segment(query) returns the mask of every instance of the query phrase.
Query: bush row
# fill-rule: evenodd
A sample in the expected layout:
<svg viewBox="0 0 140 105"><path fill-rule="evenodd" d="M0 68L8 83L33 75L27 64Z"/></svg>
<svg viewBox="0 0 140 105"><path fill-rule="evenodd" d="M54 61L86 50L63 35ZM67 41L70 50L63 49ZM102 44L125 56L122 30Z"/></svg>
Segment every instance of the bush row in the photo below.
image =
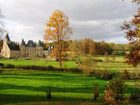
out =
<svg viewBox="0 0 140 105"><path fill-rule="evenodd" d="M19 69L32 70L42 70L57 71L66 71L77 72L81 72L82 74L82 70L78 68L68 68L70 69L66 68L59 68L51 66L42 66L28 65L25 66L24 64L23 66L21 65L17 66L12 64L8 64L2 65L1 63L2 67L7 68L15 68ZM91 71L89 75L92 76L94 76L101 79L107 80L111 80L115 74L115 73L110 72L106 70L94 70L92 73ZM140 79L140 74L136 75L135 73L131 73L126 70L124 70L121 74L122 78L126 80L131 80Z"/></svg>
<svg viewBox="0 0 140 105"><path fill-rule="evenodd" d="M94 76L101 79L106 80L111 80L115 74L116 73L112 73L105 70L95 70L89 74L91 75L89 76Z"/></svg>
<svg viewBox="0 0 140 105"><path fill-rule="evenodd" d="M95 70L92 72L90 72L90 76L94 76L101 79L106 80L111 80L112 79L115 74L116 76L116 73L114 73L104 70ZM120 73L121 77L125 80L133 80L140 79L140 74L137 74L137 75L134 73L129 72L126 70L124 70L124 71Z"/></svg>
<svg viewBox="0 0 140 105"><path fill-rule="evenodd" d="M71 69L65 68L59 68L51 66L43 66L29 65L25 65L27 66L23 65L24 66L21 65L15 66L17 65L10 64L6 64L5 63L4 68L15 68L19 69L32 70L43 70L56 71L65 71L78 72L82 72L80 69L76 68L69 68Z"/></svg>
<svg viewBox="0 0 140 105"><path fill-rule="evenodd" d="M131 80L140 79L140 74L132 73L126 70L124 70L121 74L122 78L126 80Z"/></svg>
<svg viewBox="0 0 140 105"><path fill-rule="evenodd" d="M94 76L101 79L106 80L111 80L112 79L115 74L116 76L116 73L113 73L106 70L96 70L92 72L91 71L89 75L92 76ZM126 70L122 71L124 72L119 73L124 80L133 80L140 79L140 74L133 73L129 72Z"/></svg>

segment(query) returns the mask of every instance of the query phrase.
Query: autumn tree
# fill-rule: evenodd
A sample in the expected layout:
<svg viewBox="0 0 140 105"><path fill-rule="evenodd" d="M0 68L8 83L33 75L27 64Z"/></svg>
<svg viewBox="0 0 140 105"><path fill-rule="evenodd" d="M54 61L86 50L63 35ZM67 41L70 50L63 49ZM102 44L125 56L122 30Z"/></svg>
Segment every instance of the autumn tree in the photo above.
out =
<svg viewBox="0 0 140 105"><path fill-rule="evenodd" d="M139 4L140 2L140 0L133 0L131 1Z"/></svg>
<svg viewBox="0 0 140 105"><path fill-rule="evenodd" d="M123 100L124 93L125 87L124 81L121 76L117 76L115 77L110 81L108 85L111 90L113 91L113 97L117 100Z"/></svg>
<svg viewBox="0 0 140 105"><path fill-rule="evenodd" d="M78 40L72 40L70 41L69 42L69 48L71 53L70 54L71 59L75 60L78 64L77 60L79 59L79 57L82 53L80 49L81 47L80 41Z"/></svg>
<svg viewBox="0 0 140 105"><path fill-rule="evenodd" d="M129 0L132 1L134 3L140 4L140 0ZM126 0L121 0L124 1Z"/></svg>
<svg viewBox="0 0 140 105"><path fill-rule="evenodd" d="M110 80L105 90L104 99L106 104L109 105L122 105L124 97L124 93L125 87L124 80L119 76L114 77L111 81ZM125 103L124 105L126 105Z"/></svg>
<svg viewBox="0 0 140 105"><path fill-rule="evenodd" d="M96 70L97 63L94 58L93 56L86 56L82 61L80 65L79 65L81 70L84 72L82 73L89 74L95 70Z"/></svg>
<svg viewBox="0 0 140 105"><path fill-rule="evenodd" d="M130 43L129 42L130 48L130 53L126 55L126 62L133 65L133 66L137 66L140 62L140 9L138 9L138 11L137 16L136 14L130 22L126 22L125 20L123 27L122 28L124 31L125 29L126 37Z"/></svg>
<svg viewBox="0 0 140 105"><path fill-rule="evenodd" d="M104 95L104 100L107 105L116 105L116 102L114 97L112 96L114 95L112 89L111 89L108 87L107 87L104 92L105 92Z"/></svg>
<svg viewBox="0 0 140 105"><path fill-rule="evenodd" d="M115 52L112 52L112 60L114 63L116 59Z"/></svg>
<svg viewBox="0 0 140 105"><path fill-rule="evenodd" d="M110 44L103 41L100 42L97 42L96 45L96 53L99 55L104 55L106 51L109 55L112 54L113 50L113 48L109 45Z"/></svg>
<svg viewBox="0 0 140 105"><path fill-rule="evenodd" d="M55 45L56 52L56 56L59 60L59 64L61 68L62 66L62 59L63 45L63 41L69 38L69 36L72 32L72 30L69 23L69 18L64 14L65 13L59 10L57 10L53 12L52 16L50 16L50 18L46 25L45 31L45 35L44 38L46 42L51 41L56 42L56 47Z"/></svg>
<svg viewBox="0 0 140 105"><path fill-rule="evenodd" d="M95 47L96 49L95 43L92 39L86 38L82 40L81 41L81 45L82 51L84 55L94 55L96 51Z"/></svg>

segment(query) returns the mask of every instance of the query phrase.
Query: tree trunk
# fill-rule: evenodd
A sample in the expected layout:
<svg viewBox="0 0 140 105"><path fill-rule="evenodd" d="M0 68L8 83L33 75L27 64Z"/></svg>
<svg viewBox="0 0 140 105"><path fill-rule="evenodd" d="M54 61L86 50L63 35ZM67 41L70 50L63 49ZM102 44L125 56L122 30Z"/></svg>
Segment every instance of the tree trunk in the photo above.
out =
<svg viewBox="0 0 140 105"><path fill-rule="evenodd" d="M59 65L61 69L62 67L62 61L61 52L62 54L61 42L62 41L58 40L58 55Z"/></svg>
<svg viewBox="0 0 140 105"><path fill-rule="evenodd" d="M59 62L60 68L62 68L62 64L61 53L61 48L59 48Z"/></svg>

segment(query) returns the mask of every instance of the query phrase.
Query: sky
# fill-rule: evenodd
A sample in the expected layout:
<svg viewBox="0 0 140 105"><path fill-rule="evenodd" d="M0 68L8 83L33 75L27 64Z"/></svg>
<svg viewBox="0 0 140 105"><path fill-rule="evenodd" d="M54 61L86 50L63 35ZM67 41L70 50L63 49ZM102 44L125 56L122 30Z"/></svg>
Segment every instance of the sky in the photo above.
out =
<svg viewBox="0 0 140 105"><path fill-rule="evenodd" d="M125 33L120 28L125 20L130 21L132 17L136 12L138 7L139 6L133 3L132 3L128 0L123 1L121 0L0 0L0 8L4 17L4 18L0 20L3 21L5 26L4 29L8 32L11 39L11 40L19 42L24 38L25 41L32 40L36 41L41 40L43 40L45 26L51 15L55 10L60 10L64 12L69 18L70 24L73 30L73 34L71 36L72 39L77 39L90 38L97 41L104 41L118 43L127 43L127 41L125 37Z"/></svg>

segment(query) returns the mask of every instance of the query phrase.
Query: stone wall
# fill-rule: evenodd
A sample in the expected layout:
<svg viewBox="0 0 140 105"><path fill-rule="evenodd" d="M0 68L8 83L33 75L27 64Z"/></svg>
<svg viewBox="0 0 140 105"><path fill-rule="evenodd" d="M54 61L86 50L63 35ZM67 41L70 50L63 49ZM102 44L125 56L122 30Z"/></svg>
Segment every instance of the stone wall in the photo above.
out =
<svg viewBox="0 0 140 105"><path fill-rule="evenodd" d="M16 50L18 51L14 50L10 50L10 58L17 58L21 57L20 52L21 51Z"/></svg>
<svg viewBox="0 0 140 105"><path fill-rule="evenodd" d="M27 56L26 53L26 47L24 46L20 46L20 53L21 57L26 57Z"/></svg>
<svg viewBox="0 0 140 105"><path fill-rule="evenodd" d="M10 58L10 50L6 42L4 40L3 46L1 51L1 55L6 58Z"/></svg>
<svg viewBox="0 0 140 105"><path fill-rule="evenodd" d="M34 47L26 47L26 53L27 57L36 57L36 48Z"/></svg>
<svg viewBox="0 0 140 105"><path fill-rule="evenodd" d="M36 47L36 56L39 57L43 57L43 47Z"/></svg>

